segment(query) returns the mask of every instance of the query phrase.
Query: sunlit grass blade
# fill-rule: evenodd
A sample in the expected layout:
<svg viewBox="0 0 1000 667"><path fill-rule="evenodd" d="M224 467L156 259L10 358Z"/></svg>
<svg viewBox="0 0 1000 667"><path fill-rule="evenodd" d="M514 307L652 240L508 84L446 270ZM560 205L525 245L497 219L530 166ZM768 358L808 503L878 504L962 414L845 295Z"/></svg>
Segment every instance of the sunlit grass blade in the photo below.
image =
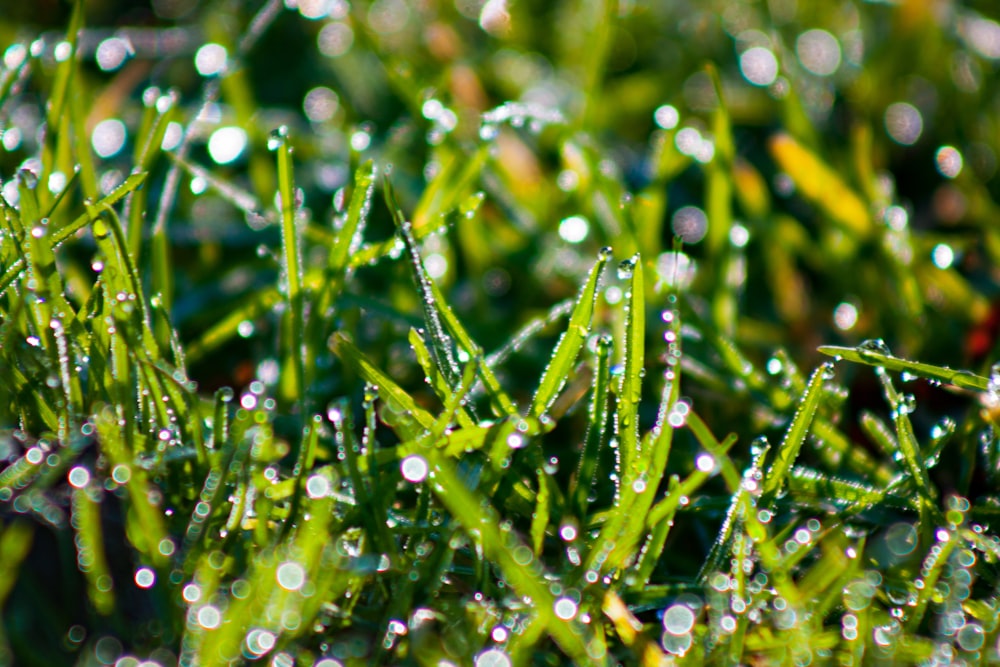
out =
<svg viewBox="0 0 1000 667"><path fill-rule="evenodd" d="M393 408L394 416L398 419L397 428L401 428L401 435L404 440L416 439L426 429L432 429L435 420L428 412L418 406L415 401L386 374L377 368L357 347L342 334L338 333L331 340L332 350L348 365L354 367L366 382L378 387L379 396Z"/></svg>
<svg viewBox="0 0 1000 667"><path fill-rule="evenodd" d="M576 304L571 315L567 329L561 336L549 362L544 371L528 412L531 416L536 417L543 415L555 399L569 376L579 353L589 334L599 284L604 267L611 255L610 249L604 248L600 253L576 299Z"/></svg>
<svg viewBox="0 0 1000 667"><path fill-rule="evenodd" d="M638 254L620 264L619 273L629 279L626 307L624 354L624 366L618 391L617 412L622 466L626 481L633 479L636 473L635 463L640 460L639 441L638 406L641 399L645 357L645 292L642 263Z"/></svg>
<svg viewBox="0 0 1000 667"><path fill-rule="evenodd" d="M496 512L468 489L450 462L436 456L432 462L433 472L431 487L438 499L467 531L478 533L485 557L490 561L496 563L505 578L516 592L531 599L533 612L559 647L570 659L579 664L588 661L587 636L590 632L577 621L557 619L554 611L555 599L548 586L529 564L533 558L531 548L525 544L512 532L499 527Z"/></svg>
<svg viewBox="0 0 1000 667"><path fill-rule="evenodd" d="M619 542L622 532L631 526L633 535L642 527L642 518L631 514L638 491L645 491L649 453L641 450L639 437L638 406L641 399L645 348L645 300L642 264L638 254L620 263L619 275L630 280L626 306L623 372L617 392L616 421L620 462L620 480L616 494L614 511L609 520L602 527L594 549L590 555L591 568L599 559L601 568L616 569L630 554L631 543Z"/></svg>
<svg viewBox="0 0 1000 667"><path fill-rule="evenodd" d="M858 238L867 238L874 230L873 220L866 205L842 178L839 173L813 152L786 134L778 134L771 138L769 146L771 154L781 169L793 179L799 192L827 214L830 219Z"/></svg>
<svg viewBox="0 0 1000 667"><path fill-rule="evenodd" d="M611 335L604 333L597 338L595 358L596 366L593 378L586 436L576 475L571 483L569 495L573 512L581 520L587 516L588 497L592 492L602 446L606 444L610 397L610 361L613 348L613 339Z"/></svg>
<svg viewBox="0 0 1000 667"><path fill-rule="evenodd" d="M442 402L447 402L454 392L440 373L433 361L432 353L427 347L423 339L417 330L411 328L409 338L410 345L416 355L418 363L422 369L428 382ZM456 405L456 416L459 424L463 427L472 427L476 425L473 419L466 410L465 406ZM466 387L466 391L472 387Z"/></svg>
<svg viewBox="0 0 1000 667"><path fill-rule="evenodd" d="M620 597L613 591L609 591L605 594L602 604L602 611L612 623L618 636L626 646L630 648L638 659L638 663L644 667L652 667L668 663L668 658L656 643L649 638L642 630L642 624L629 609Z"/></svg>
<svg viewBox="0 0 1000 667"><path fill-rule="evenodd" d="M458 381L459 370L455 355L454 342L445 330L441 322L440 308L444 307L444 302L432 287L432 281L423 264L412 229L412 224L406 219L396 200L390 181L386 177L383 181L383 193L405 247L419 292L430 343L430 348L439 371L452 389Z"/></svg>
<svg viewBox="0 0 1000 667"><path fill-rule="evenodd" d="M471 156L459 151L451 151L440 173L435 177L424 191L413 213L413 225L415 233L423 231L428 232L438 227L439 221L450 211L457 207L461 198L478 178L489 156L488 146L482 143Z"/></svg>
<svg viewBox="0 0 1000 667"><path fill-rule="evenodd" d="M304 361L302 350L304 339L304 302L301 243L296 217L297 213L296 195L292 161L292 148L288 139L288 128L283 126L273 132L268 141L268 148L276 152L278 179L278 191L281 203L282 273L285 284L285 300L288 308L287 315L286 336L283 336L282 350L284 371L280 382L281 394L290 403L297 403L300 411L299 419L305 420L307 411ZM301 442L297 442L296 448L301 447Z"/></svg>
<svg viewBox="0 0 1000 667"><path fill-rule="evenodd" d="M112 579L104 546L104 535L101 524L100 505L96 497L101 491L91 488L86 488L90 485L81 479L82 487L73 489L71 501L73 517L72 521L76 532L75 543L77 551L77 561L80 565L87 581L87 594L90 602L99 614L107 616L113 611L115 599ZM89 476L89 471L82 467L74 469L79 477Z"/></svg>
<svg viewBox="0 0 1000 667"><path fill-rule="evenodd" d="M88 212L79 216L65 226L51 231L51 245L54 250L82 229L95 220L95 213L105 209L117 202L142 185L146 178L146 173L137 173L129 176L121 185L88 209ZM24 258L18 258L12 262L0 279L0 296L4 293L25 267Z"/></svg>
<svg viewBox="0 0 1000 667"><path fill-rule="evenodd" d="M121 473L128 481L124 483L129 499L126 520L126 531L132 544L145 558L148 562L158 567L166 566L175 546L167 531L163 515L153 501L154 496L146 471L134 463L132 453L126 439L130 425L123 425L110 407L105 407L95 415L94 420L102 453L106 455L113 466L121 466Z"/></svg>
<svg viewBox="0 0 1000 667"><path fill-rule="evenodd" d="M769 467L762 483L760 505L766 508L770 508L786 480L788 474L797 457L821 402L823 383L833 371L832 363L826 362L814 371L783 441L776 451L774 459Z"/></svg>

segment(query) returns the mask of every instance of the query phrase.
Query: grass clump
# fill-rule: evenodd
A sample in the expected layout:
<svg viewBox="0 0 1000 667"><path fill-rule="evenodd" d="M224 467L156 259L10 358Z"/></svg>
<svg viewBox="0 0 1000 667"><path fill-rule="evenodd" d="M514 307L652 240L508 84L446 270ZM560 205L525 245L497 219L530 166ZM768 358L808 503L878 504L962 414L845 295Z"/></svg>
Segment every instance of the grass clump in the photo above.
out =
<svg viewBox="0 0 1000 667"><path fill-rule="evenodd" d="M999 451L995 434L1000 391L996 318L996 131L985 112L995 103L996 20L958 3L932 11L916 4L631 3L308 3L151 3L110 33L115 8L74 3L60 16L19 15L1 28L2 225L0 241L0 664L520 665L525 664L991 664L998 661Z"/></svg>

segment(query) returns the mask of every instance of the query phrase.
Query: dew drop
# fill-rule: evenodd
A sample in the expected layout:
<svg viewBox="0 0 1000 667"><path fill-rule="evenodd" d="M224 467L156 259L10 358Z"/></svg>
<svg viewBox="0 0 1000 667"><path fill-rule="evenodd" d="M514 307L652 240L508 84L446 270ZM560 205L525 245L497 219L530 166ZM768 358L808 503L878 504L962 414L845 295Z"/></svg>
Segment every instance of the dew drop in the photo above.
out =
<svg viewBox="0 0 1000 667"><path fill-rule="evenodd" d="M270 151L276 151L285 144L288 136L288 128L286 125L282 125L270 132L267 142L267 149Z"/></svg>

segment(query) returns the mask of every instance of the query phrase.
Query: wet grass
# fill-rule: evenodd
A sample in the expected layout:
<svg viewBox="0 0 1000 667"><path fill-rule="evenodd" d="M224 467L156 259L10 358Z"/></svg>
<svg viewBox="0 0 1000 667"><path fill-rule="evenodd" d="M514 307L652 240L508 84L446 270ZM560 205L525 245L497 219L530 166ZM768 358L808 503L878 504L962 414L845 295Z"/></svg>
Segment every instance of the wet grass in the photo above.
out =
<svg viewBox="0 0 1000 667"><path fill-rule="evenodd" d="M273 3L179 9L159 2L112 35L113 14L78 3L63 17L29 15L0 26L0 168L0 664L468 665L633 664L994 664L999 661L1000 381L997 287L995 76L1000 24L960 3L940 7L786 3L486 3L304 3Z"/></svg>

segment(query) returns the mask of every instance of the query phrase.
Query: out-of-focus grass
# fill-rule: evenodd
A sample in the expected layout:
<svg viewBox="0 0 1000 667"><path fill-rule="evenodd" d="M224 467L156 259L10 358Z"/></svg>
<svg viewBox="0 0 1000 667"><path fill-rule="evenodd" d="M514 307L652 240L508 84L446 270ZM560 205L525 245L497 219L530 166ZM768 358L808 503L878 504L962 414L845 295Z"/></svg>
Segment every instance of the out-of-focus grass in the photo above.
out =
<svg viewBox="0 0 1000 667"><path fill-rule="evenodd" d="M41 10L19 5L0 9L0 212L0 664L420 664L989 664L998 661L997 579L1000 464L997 284L996 76L1000 27L983 6L959 3L531 2L108 2Z"/></svg>

